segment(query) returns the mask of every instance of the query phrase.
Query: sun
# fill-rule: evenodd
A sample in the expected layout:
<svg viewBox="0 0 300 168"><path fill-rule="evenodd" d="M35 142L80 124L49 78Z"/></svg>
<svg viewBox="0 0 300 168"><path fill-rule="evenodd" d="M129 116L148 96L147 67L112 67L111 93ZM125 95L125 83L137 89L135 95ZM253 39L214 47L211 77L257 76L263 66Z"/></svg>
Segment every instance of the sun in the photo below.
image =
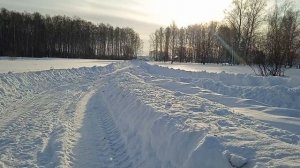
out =
<svg viewBox="0 0 300 168"><path fill-rule="evenodd" d="M214 20L218 21L224 19L224 11L230 4L232 0L152 0L152 11L156 18L155 20L164 25L168 25L173 21L175 21L177 25L182 26L186 26L192 24L207 22Z"/></svg>

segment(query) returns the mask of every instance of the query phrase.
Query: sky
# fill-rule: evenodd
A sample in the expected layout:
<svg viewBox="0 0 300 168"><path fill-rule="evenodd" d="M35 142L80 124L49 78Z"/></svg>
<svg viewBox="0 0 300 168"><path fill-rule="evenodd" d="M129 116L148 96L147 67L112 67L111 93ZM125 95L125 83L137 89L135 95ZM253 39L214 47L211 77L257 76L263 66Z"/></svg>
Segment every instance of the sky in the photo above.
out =
<svg viewBox="0 0 300 168"><path fill-rule="evenodd" d="M149 35L162 26L166 26L175 21L178 26L186 26L192 24L207 22L212 20L219 21L224 18L224 11L229 8L232 0L0 0L0 7L21 12L39 12L43 14L56 15L64 15L72 17L75 16L94 22L95 24L100 23L108 23L114 26L125 27L131 27L139 34L144 43L144 51L143 55L147 55L149 51ZM300 0L295 0L298 6L300 6Z"/></svg>

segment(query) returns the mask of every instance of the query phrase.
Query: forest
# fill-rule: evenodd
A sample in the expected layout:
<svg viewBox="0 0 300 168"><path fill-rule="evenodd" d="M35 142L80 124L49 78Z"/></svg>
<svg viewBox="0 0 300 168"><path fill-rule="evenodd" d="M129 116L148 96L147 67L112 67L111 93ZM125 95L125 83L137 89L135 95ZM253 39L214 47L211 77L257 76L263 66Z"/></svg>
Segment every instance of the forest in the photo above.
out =
<svg viewBox="0 0 300 168"><path fill-rule="evenodd" d="M39 13L21 13L12 11L2 8L0 15L0 55L5 56L40 57L50 57L73 58L113 59L134 59L142 49L142 43L139 35L132 28L125 28L115 27L101 23L96 25L91 22L86 21L76 17L72 18L65 16L54 16L52 17L48 15L44 16Z"/></svg>
<svg viewBox="0 0 300 168"><path fill-rule="evenodd" d="M282 3L276 3L271 7L267 7L267 0L233 0L231 8L225 11L225 19L220 22L213 22L202 24L197 24L179 28L174 21L170 26L160 28L150 35L150 51L149 55L153 57L155 61L169 61L205 63L218 63L241 64L249 65L257 74L267 76L265 75L284 76L284 68L293 66L300 54L300 31L299 10L294 9L293 1L286 1Z"/></svg>

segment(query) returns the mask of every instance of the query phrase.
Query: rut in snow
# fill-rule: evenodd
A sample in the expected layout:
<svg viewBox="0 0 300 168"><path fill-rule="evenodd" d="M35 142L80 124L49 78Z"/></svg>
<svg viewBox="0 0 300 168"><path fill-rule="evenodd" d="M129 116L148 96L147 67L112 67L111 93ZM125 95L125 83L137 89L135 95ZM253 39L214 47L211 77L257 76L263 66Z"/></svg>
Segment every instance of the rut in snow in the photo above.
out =
<svg viewBox="0 0 300 168"><path fill-rule="evenodd" d="M74 158L72 167L108 167L129 168L133 167L133 165L130 156L128 155L126 146L120 132L116 126L110 113L106 106L103 102L103 95L101 91L98 91L91 96L86 105L86 109L84 115L82 126L79 131L80 131L80 138L76 146L74 147L73 152Z"/></svg>

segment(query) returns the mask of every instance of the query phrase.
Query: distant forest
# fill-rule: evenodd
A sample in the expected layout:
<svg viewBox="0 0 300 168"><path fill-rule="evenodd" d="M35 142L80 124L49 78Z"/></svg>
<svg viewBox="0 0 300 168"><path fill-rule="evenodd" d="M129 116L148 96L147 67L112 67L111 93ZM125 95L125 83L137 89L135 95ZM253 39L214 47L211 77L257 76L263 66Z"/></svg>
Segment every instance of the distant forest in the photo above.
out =
<svg viewBox="0 0 300 168"><path fill-rule="evenodd" d="M2 8L0 15L0 56L11 56L34 57L50 57L73 58L115 59L132 59L136 57L141 50L142 44L140 37L132 28L121 28L108 25L102 23L96 25L91 22L86 21L79 18L72 18L65 16L56 16L52 17L48 15L44 16L37 12L32 14L28 13L21 13L12 11Z"/></svg>
<svg viewBox="0 0 300 168"><path fill-rule="evenodd" d="M246 64L250 66L260 75L269 75L280 76L284 75L284 68L294 66L298 58L297 64L300 64L299 60L300 50L300 11L294 8L293 1L285 1L267 9L267 0L233 0L231 8L225 11L225 19L221 22L212 22L204 24L197 24L179 28L174 22L169 26L160 28L150 35L150 55L157 61L168 61L208 63Z"/></svg>

